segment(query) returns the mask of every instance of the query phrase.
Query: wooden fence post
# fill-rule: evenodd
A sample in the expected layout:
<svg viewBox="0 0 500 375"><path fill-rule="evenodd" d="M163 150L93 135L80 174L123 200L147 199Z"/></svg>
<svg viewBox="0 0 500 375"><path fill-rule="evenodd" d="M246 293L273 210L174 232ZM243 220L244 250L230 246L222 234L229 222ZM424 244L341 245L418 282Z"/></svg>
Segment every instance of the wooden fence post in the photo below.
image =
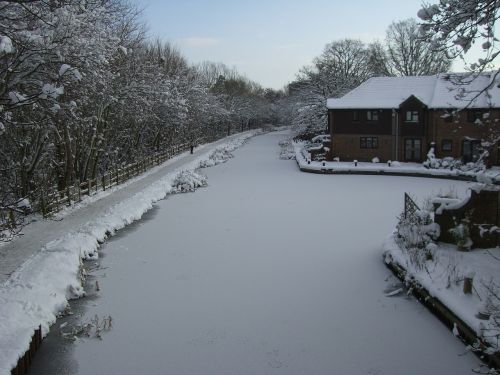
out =
<svg viewBox="0 0 500 375"><path fill-rule="evenodd" d="M76 181L78 193L78 201L81 202L81 183L79 179L77 180Z"/></svg>
<svg viewBox="0 0 500 375"><path fill-rule="evenodd" d="M66 187L66 195L68 199L67 206L71 206L71 194L70 187L68 184Z"/></svg>
<svg viewBox="0 0 500 375"><path fill-rule="evenodd" d="M47 215L47 209L44 191L42 188L41 193L41 200L40 204L41 206L42 216L45 218Z"/></svg>
<svg viewBox="0 0 500 375"><path fill-rule="evenodd" d="M106 189L105 174L103 174L102 177L102 186L104 192Z"/></svg>
<svg viewBox="0 0 500 375"><path fill-rule="evenodd" d="M9 213L8 213L10 225L10 229L11 228L13 229L16 228L16 223L14 213L15 212L11 209L9 209Z"/></svg>
<svg viewBox="0 0 500 375"><path fill-rule="evenodd" d="M87 193L90 197L91 193L91 179L87 179Z"/></svg>
<svg viewBox="0 0 500 375"><path fill-rule="evenodd" d="M463 289L463 293L466 294L472 294L473 280L473 278L471 277L465 277L464 280Z"/></svg>

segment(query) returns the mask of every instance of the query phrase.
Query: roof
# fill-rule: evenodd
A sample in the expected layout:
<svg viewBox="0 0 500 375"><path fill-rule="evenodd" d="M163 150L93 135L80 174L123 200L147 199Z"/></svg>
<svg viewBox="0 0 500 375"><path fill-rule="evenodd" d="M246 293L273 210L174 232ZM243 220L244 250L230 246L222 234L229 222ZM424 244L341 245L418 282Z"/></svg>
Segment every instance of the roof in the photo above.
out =
<svg viewBox="0 0 500 375"><path fill-rule="evenodd" d="M489 86L491 87L474 99L469 107L476 108L500 107L500 90L494 82L491 86L494 73L481 73L476 77L469 76L465 73L442 73L438 75L428 76L380 77L372 77L356 88L340 98L331 98L327 100L327 109L360 109L364 108L379 109L388 109L399 108L400 104L413 95L429 108L464 108L480 91ZM463 83L457 84L457 78L461 78Z"/></svg>

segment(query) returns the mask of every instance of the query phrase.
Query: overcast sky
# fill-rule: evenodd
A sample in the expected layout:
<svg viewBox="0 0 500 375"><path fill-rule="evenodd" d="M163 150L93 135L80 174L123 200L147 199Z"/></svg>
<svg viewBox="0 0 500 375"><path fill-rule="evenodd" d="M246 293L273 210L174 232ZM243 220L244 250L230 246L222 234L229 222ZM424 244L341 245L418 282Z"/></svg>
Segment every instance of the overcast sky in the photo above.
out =
<svg viewBox="0 0 500 375"><path fill-rule="evenodd" d="M249 78L266 87L281 88L293 79L300 68L311 62L314 57L320 54L326 43L343 38L358 38L366 42L384 39L386 29L392 21L415 17L421 6L421 0L271 0L132 0L144 9L144 19L148 23L151 35L175 43L190 62L195 63L205 60L220 62L235 67Z"/></svg>

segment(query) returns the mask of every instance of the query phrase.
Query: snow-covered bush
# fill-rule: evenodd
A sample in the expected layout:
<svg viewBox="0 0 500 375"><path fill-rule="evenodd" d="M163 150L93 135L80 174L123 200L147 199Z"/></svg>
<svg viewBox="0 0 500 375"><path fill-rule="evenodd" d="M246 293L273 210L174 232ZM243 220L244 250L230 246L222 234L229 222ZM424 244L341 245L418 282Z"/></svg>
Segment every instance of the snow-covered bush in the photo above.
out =
<svg viewBox="0 0 500 375"><path fill-rule="evenodd" d="M372 160L372 163L380 163L380 159L378 157L374 157Z"/></svg>
<svg viewBox="0 0 500 375"><path fill-rule="evenodd" d="M399 218L396 228L397 233L395 237L398 244L401 249L408 254L410 261L418 268L423 268L426 261L433 259L435 246L434 242L440 235L440 226L432 221L430 212L426 210L419 210L412 214L405 215L403 212Z"/></svg>
<svg viewBox="0 0 500 375"><path fill-rule="evenodd" d="M449 231L452 235L458 248L462 250L468 250L472 247L473 243L470 237L470 222L467 218L464 219L453 228L452 227Z"/></svg>
<svg viewBox="0 0 500 375"><path fill-rule="evenodd" d="M294 159L295 157L295 153L293 144L291 140L287 139L288 140L283 140L279 142L281 149L279 158L283 160L287 160Z"/></svg>
<svg viewBox="0 0 500 375"><path fill-rule="evenodd" d="M172 185L173 187L173 193L178 193L191 192L195 190L200 187L204 187L208 185L207 178L206 176L197 173L193 171L188 170L184 170L178 174L174 181Z"/></svg>
<svg viewBox="0 0 500 375"><path fill-rule="evenodd" d="M479 160L475 162L464 163L460 160L451 157L439 158L435 157L434 148L431 148L427 154L427 158L422 164L425 168L432 169L448 169L452 170L456 169L465 172L477 172L484 171L486 167L483 161Z"/></svg>
<svg viewBox="0 0 500 375"><path fill-rule="evenodd" d="M433 169L442 167L441 166L441 164L439 160L435 157L434 148L431 148L427 154L427 158L423 163L424 167L429 168L433 168Z"/></svg>
<svg viewBox="0 0 500 375"><path fill-rule="evenodd" d="M322 142L316 141L318 142L305 142L304 145L304 149L308 152L310 153L311 157L312 160L317 161L321 161L325 160L326 155L326 151Z"/></svg>

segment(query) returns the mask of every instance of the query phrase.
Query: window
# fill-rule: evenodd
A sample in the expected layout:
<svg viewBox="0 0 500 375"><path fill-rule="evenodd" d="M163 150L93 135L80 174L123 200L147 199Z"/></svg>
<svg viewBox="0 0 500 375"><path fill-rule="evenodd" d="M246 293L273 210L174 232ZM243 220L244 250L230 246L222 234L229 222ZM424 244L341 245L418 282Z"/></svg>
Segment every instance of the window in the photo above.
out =
<svg viewBox="0 0 500 375"><path fill-rule="evenodd" d="M483 119L483 115L482 111L478 110L469 110L467 113L468 118L468 122L472 122L471 123L478 121L476 120L482 121Z"/></svg>
<svg viewBox="0 0 500 375"><path fill-rule="evenodd" d="M359 122L359 111L355 110L353 112L353 121L357 122L358 120Z"/></svg>
<svg viewBox="0 0 500 375"><path fill-rule="evenodd" d="M441 143L441 149L442 151L446 151L448 152L452 151L452 147L453 143L452 140L448 139L443 139Z"/></svg>
<svg viewBox="0 0 500 375"><path fill-rule="evenodd" d="M360 137L360 148L363 149L374 149L378 148L378 137Z"/></svg>
<svg viewBox="0 0 500 375"><path fill-rule="evenodd" d="M420 162L421 160L421 140L417 138L418 139L412 139L408 138L410 139L405 139L404 149L404 153L405 161L409 161Z"/></svg>
<svg viewBox="0 0 500 375"><path fill-rule="evenodd" d="M371 110L367 111L367 120L370 121L378 121L379 119L379 112L376 110Z"/></svg>
<svg viewBox="0 0 500 375"><path fill-rule="evenodd" d="M406 122L410 122L414 123L419 122L419 112L417 111L412 110L410 111L406 111L405 123Z"/></svg>
<svg viewBox="0 0 500 375"><path fill-rule="evenodd" d="M482 151L481 142L478 140L473 140L467 139L462 141L462 156L463 162L474 162L478 160Z"/></svg>

